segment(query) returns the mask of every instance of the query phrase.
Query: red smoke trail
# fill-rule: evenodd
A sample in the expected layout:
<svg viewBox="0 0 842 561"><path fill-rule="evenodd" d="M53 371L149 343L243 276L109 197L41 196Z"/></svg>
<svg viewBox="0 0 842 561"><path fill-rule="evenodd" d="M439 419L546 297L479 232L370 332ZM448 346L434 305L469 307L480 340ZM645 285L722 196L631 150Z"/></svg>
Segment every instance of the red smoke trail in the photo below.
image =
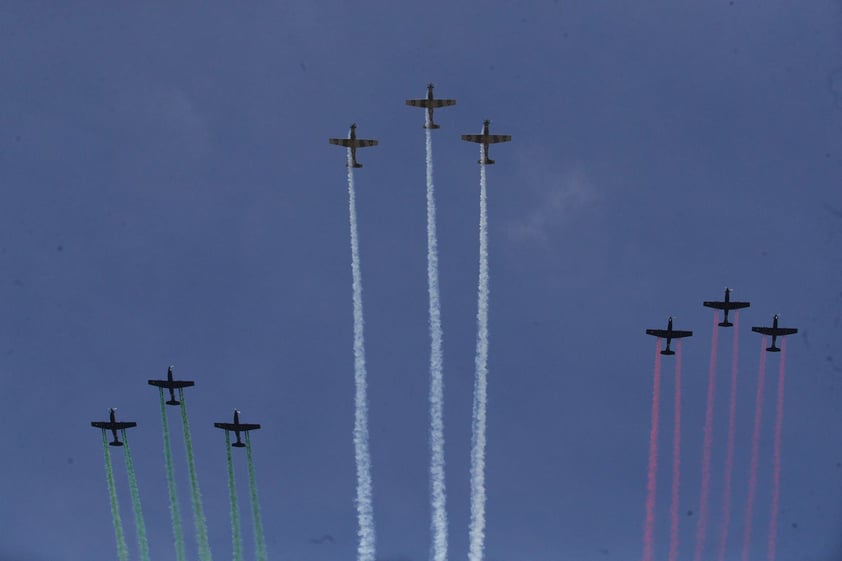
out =
<svg viewBox="0 0 842 561"><path fill-rule="evenodd" d="M673 463L672 474L671 521L670 532L670 538L669 561L677 561L678 556L679 504L680 472L680 438L681 416L681 341L677 340L676 345L674 411Z"/></svg>
<svg viewBox="0 0 842 561"><path fill-rule="evenodd" d="M718 336L718 313L713 313L712 341L709 366L709 374L703 444L702 475L700 503L696 534L696 545L694 555L694 561L701 561L704 548L707 530L707 516L709 492L711 452L713 439L713 422Z"/></svg>
<svg viewBox="0 0 842 561"><path fill-rule="evenodd" d="M736 405L737 389L739 334L739 314L737 310L734 315L731 373L731 380L727 445L725 468L725 477L723 491L723 507L721 529L719 544L718 561L724 561L731 515L731 485L733 469L733 463L735 436Z"/></svg>
<svg viewBox="0 0 842 561"><path fill-rule="evenodd" d="M746 514L742 550L742 561L749 561L749 550L752 528L752 519L755 495L756 494L759 448L763 401L763 394L765 377L766 347L766 338L764 335L761 339L761 349L755 409L754 427L753 431L748 495L746 506Z"/></svg>
<svg viewBox="0 0 842 561"><path fill-rule="evenodd" d="M781 341L781 349L779 367L777 395L777 404L775 430L773 454L773 486L771 512L769 532L768 557L769 561L775 561L776 555L776 543L778 519L780 474L781 468L781 441L783 414L784 390L785 366L786 338Z"/></svg>
<svg viewBox="0 0 842 561"><path fill-rule="evenodd" d="M653 561L653 546L656 487L659 417L661 362L661 340L657 339L656 343L651 421L648 462L647 491L645 523L643 541L644 546L643 561Z"/></svg>

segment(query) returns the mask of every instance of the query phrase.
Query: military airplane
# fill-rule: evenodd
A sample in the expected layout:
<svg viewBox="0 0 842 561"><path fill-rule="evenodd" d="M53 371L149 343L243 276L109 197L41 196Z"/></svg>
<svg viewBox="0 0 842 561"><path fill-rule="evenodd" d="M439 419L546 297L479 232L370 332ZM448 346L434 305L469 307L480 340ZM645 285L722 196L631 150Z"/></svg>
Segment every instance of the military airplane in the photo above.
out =
<svg viewBox="0 0 842 561"><path fill-rule="evenodd" d="M670 349L670 344L672 339L677 339L692 336L693 331L675 330L673 328L673 318L669 316L667 328L666 330L656 329L646 329L646 334L652 335L659 338L666 338L667 342L665 349L661 351L661 355L675 355L674 351Z"/></svg>
<svg viewBox="0 0 842 561"><path fill-rule="evenodd" d="M168 389L170 394L170 399L165 404L177 406L181 404L175 397L174 390L177 389L194 386L194 381L177 381L173 379L173 366L168 367L167 380L148 380L148 384L154 386Z"/></svg>
<svg viewBox="0 0 842 561"><path fill-rule="evenodd" d="M239 422L239 411L235 409L234 412L234 423L214 423L214 427L230 431L234 431L236 435L236 442L232 443L232 447L245 447L245 444L240 441L240 432L247 432L251 430L256 430L261 428L261 424L248 424Z"/></svg>
<svg viewBox="0 0 842 561"><path fill-rule="evenodd" d="M770 336L772 337L772 345L766 349L769 352L780 352L780 348L776 347L775 345L777 337L781 337L797 333L797 328L786 328L778 327L778 321L779 317L776 313L773 318L773 323L772 327L766 327L760 326L752 327L752 331L755 332Z"/></svg>
<svg viewBox="0 0 842 561"><path fill-rule="evenodd" d="M406 100L406 104L410 106L426 108L429 122L429 127L426 121L425 122L424 128L437 129L441 127L433 122L433 112L434 108L456 105L456 100L452 99L434 99L433 94L434 85L430 82L427 87L428 90L426 99L410 99Z"/></svg>
<svg viewBox="0 0 842 561"><path fill-rule="evenodd" d="M729 310L735 310L749 307L751 303L747 302L730 301L730 294L731 290L726 287L723 301L704 301L703 306L725 311L724 312L724 319L717 325L724 327L730 327L734 324L728 321L728 314Z"/></svg>
<svg viewBox="0 0 842 561"><path fill-rule="evenodd" d="M363 166L357 162L355 157L356 149L359 148L374 146L378 145L378 141L369 139L357 139L355 130L357 126L355 123L351 124L348 138L330 138L329 143L346 147L351 149L352 168L361 168Z"/></svg>
<svg viewBox="0 0 842 561"><path fill-rule="evenodd" d="M489 133L490 120L484 120L482 133L478 135L466 134L461 136L462 140L472 142L483 144L483 158L477 162L481 164L493 164L496 162L488 158L489 144L505 142L511 141L511 135L493 135Z"/></svg>
<svg viewBox="0 0 842 561"><path fill-rule="evenodd" d="M118 430L123 430L129 428L136 427L136 422L117 422L115 412L117 408L110 408L110 421L106 422L95 421L91 422L91 426L105 430L111 430L113 435L114 440L108 444L112 446L123 446L123 442L119 441L117 433Z"/></svg>

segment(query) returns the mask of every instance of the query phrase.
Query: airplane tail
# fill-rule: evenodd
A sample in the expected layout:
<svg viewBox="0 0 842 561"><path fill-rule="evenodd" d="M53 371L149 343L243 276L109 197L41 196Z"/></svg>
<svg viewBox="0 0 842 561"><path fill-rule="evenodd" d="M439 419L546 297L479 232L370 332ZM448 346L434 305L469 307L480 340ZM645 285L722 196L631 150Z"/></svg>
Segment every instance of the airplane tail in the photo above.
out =
<svg viewBox="0 0 842 561"><path fill-rule="evenodd" d="M780 348L777 347L773 345L773 346L767 348L766 350L769 352L780 352Z"/></svg>
<svg viewBox="0 0 842 561"><path fill-rule="evenodd" d="M362 168L363 166L362 164L358 163L354 163L352 167L355 168Z"/></svg>
<svg viewBox="0 0 842 561"><path fill-rule="evenodd" d="M244 443L238 441L232 444L232 447L243 448L246 446Z"/></svg>
<svg viewBox="0 0 842 561"><path fill-rule="evenodd" d="M166 401L166 404L175 406L180 405L180 402L181 401L173 399L175 400L170 400Z"/></svg>
<svg viewBox="0 0 842 561"><path fill-rule="evenodd" d="M495 161L491 159L487 159L483 160L478 160L478 163L481 164L488 164L488 165L496 163L495 162Z"/></svg>
<svg viewBox="0 0 842 561"><path fill-rule="evenodd" d="M724 322L720 322L718 325L722 327L732 327L733 325L734 324L728 321L722 321Z"/></svg>
<svg viewBox="0 0 842 561"><path fill-rule="evenodd" d="M123 442L119 441L120 440L116 440L109 443L110 446L123 446Z"/></svg>
<svg viewBox="0 0 842 561"><path fill-rule="evenodd" d="M660 354L669 356L670 355L675 355L675 351L674 351L670 349L664 349L666 350L662 350Z"/></svg>
<svg viewBox="0 0 842 561"><path fill-rule="evenodd" d="M428 127L425 123L424 128L427 129L439 129L440 127L440 125L433 123Z"/></svg>

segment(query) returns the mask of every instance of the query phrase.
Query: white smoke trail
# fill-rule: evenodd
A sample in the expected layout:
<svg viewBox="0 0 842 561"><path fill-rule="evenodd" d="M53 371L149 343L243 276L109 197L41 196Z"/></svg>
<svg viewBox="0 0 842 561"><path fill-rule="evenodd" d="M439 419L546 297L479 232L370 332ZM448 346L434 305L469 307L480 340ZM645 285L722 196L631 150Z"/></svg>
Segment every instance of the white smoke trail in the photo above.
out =
<svg viewBox="0 0 842 561"><path fill-rule="evenodd" d="M429 398L430 404L430 435L431 457L430 475L431 481L431 504L432 512L431 527L433 536L432 553L432 561L446 561L448 550L448 522L446 506L443 403L443 367L441 313L440 306L437 238L436 225L436 209L434 192L431 133L429 113L427 114L426 143L426 164L428 268L429 322L431 339L430 370L431 382Z"/></svg>
<svg viewBox="0 0 842 561"><path fill-rule="evenodd" d="M488 310L489 288L488 258L487 201L485 164L481 164L480 185L480 260L478 290L478 304L477 319L478 323L477 346L475 362L475 382L473 406L473 423L471 461L471 509L469 533L470 543L468 561L482 561L484 545L485 511L485 467L487 379L488 341ZM483 160L482 148L480 159Z"/></svg>
<svg viewBox="0 0 842 561"><path fill-rule="evenodd" d="M374 561L375 551L375 530L373 518L372 495L372 485L369 444L366 368L363 331L364 323L363 318L362 293L354 182L351 154L349 148L347 157L350 227L352 263L353 309L355 392L355 414L354 439L357 476L356 504L359 528L358 561Z"/></svg>

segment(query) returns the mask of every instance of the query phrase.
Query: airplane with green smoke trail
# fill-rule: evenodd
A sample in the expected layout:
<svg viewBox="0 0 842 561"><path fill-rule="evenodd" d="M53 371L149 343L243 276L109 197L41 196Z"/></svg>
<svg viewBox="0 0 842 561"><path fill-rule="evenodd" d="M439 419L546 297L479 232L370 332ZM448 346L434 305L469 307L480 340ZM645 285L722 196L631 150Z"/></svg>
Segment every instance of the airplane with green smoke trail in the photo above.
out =
<svg viewBox="0 0 842 561"><path fill-rule="evenodd" d="M247 432L251 430L256 430L261 428L260 424L239 423L239 411L235 409L234 412L234 419L233 423L228 423L220 422L214 423L215 427L225 430L226 432L233 431L236 436L236 441L230 445L233 447L243 448L247 445L240 440L240 432Z"/></svg>
<svg viewBox="0 0 842 561"><path fill-rule="evenodd" d="M113 441L109 443L112 446L123 446L123 442L119 440L117 433L118 430L124 431L126 429L136 427L136 422L116 422L116 408L110 408L109 413L110 417L110 421L92 421L90 426L106 430L111 430L113 435Z"/></svg>
<svg viewBox="0 0 842 561"><path fill-rule="evenodd" d="M148 384L150 385L169 390L170 398L166 403L168 405L176 406L180 405L180 401L175 398L174 390L177 389L181 390L182 388L194 386L194 381L178 381L173 379L173 366L168 367L167 380L148 380Z"/></svg>

